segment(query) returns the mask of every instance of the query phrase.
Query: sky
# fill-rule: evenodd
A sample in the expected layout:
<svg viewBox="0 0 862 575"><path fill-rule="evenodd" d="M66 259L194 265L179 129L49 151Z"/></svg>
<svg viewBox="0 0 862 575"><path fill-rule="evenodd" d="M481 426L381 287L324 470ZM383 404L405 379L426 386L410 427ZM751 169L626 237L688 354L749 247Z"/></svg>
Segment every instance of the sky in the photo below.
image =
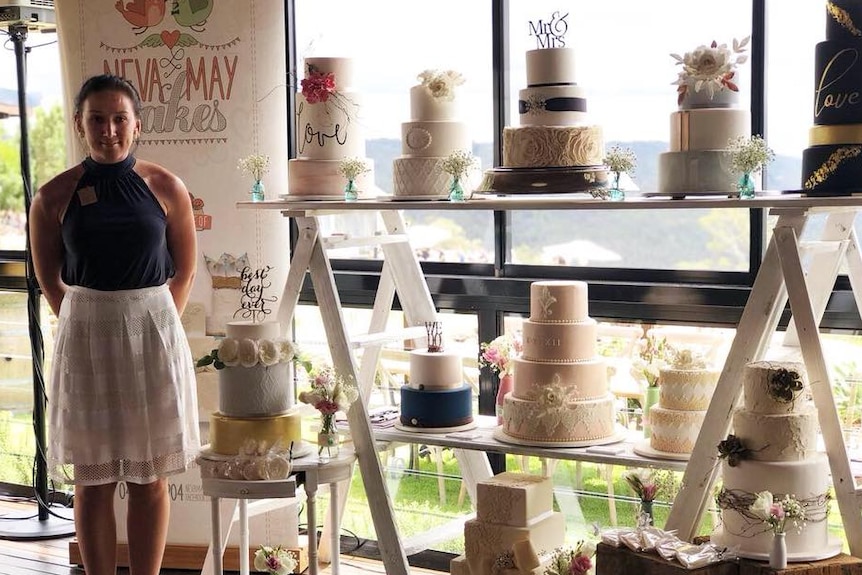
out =
<svg viewBox="0 0 862 575"><path fill-rule="evenodd" d="M591 121L602 126L606 141L664 140L669 138L669 115L677 108L674 81L677 71L670 53L683 53L712 40L725 44L750 32L749 0L726 0L717 11L714 4L696 0L616 0L564 2L533 1L510 3L510 70L513 95L526 85L524 53L536 46L536 38L529 35L530 22L549 21L553 13L564 15L568 28L563 40L576 51L575 81L586 90ZM476 141L491 141L493 121L491 110L490 1L438 0L430 10L427 4L390 0L297 0L298 56L346 56L354 59L357 70L357 92L363 95L366 138L400 138L400 123L409 120L409 91L420 71L429 68L455 69L468 80L461 88L462 114ZM814 48L824 35L825 13L822 2L809 0L791 3L770 3L769 33L771 49L768 54L769 143L778 153L798 156L807 145L808 131L812 124ZM50 103L61 99L60 68L55 35L32 32L28 38L28 93L38 95ZM0 87L17 89L14 52L8 37L0 34ZM739 82L744 97L740 105L748 107L749 63L739 68ZM509 116L518 121L513 109Z"/></svg>

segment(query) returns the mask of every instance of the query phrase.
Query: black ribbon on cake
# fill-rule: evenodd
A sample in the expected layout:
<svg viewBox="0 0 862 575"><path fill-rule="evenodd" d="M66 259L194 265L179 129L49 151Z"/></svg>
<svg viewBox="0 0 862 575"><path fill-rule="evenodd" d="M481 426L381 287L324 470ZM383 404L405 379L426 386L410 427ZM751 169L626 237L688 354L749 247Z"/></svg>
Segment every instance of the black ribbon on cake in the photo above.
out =
<svg viewBox="0 0 862 575"><path fill-rule="evenodd" d="M574 97L556 97L534 102L523 100L519 100L519 114L525 114L535 110L543 110L551 112L561 112L574 111L587 112L586 99Z"/></svg>

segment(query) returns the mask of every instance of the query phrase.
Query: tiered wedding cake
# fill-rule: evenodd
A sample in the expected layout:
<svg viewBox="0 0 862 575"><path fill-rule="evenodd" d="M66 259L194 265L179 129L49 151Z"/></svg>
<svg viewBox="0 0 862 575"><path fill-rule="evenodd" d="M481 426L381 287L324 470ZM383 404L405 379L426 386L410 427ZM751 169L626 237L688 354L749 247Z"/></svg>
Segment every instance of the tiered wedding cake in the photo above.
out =
<svg viewBox="0 0 862 575"><path fill-rule="evenodd" d="M543 574L553 549L564 545L565 518L562 513L553 511L553 486L551 478L510 472L505 472L477 483L476 518L467 521L464 527L465 553L451 560L449 572L453 575L490 575Z"/></svg>
<svg viewBox="0 0 862 575"><path fill-rule="evenodd" d="M472 144L467 124L460 120L460 107L456 87L464 82L461 75L453 71L426 70L419 75L421 83L410 88L410 102L411 120L402 124L402 156L393 160L393 193L395 198L448 198L451 176L442 169L444 159L455 150L472 150ZM472 175L473 179L479 172L477 167Z"/></svg>
<svg viewBox="0 0 862 575"><path fill-rule="evenodd" d="M744 377L744 405L733 414L734 435L719 446L720 455L730 455L722 461L723 486L717 498L721 511L722 525L712 538L721 545L738 548L741 557L765 558L773 545L770 527L754 516L749 509L757 493L769 490L777 500L789 494L801 502L805 511L805 520L798 531L788 524L786 536L788 559L798 561L832 556L839 552L842 545L829 542L826 519L828 508L829 468L826 455L816 451L818 422L816 411L810 400L804 365L800 363L759 361L747 365Z"/></svg>
<svg viewBox="0 0 862 575"><path fill-rule="evenodd" d="M659 155L659 193L683 196L687 193L718 192L735 193L738 177L729 168L726 150L731 139L750 134L750 111L738 108L739 97L735 70L737 65L745 62L747 38L740 42L734 41L732 48L714 43L709 46L701 46L683 56L673 55L682 68L677 81L679 110L670 115L670 150Z"/></svg>
<svg viewBox="0 0 862 575"><path fill-rule="evenodd" d="M527 88L519 90L519 113L520 127L504 127L503 138L503 166L509 168L527 168L568 167L595 168L595 172L587 171L594 178L573 178L572 186L594 185L597 177L606 178L606 173L601 166L604 152L602 127L588 123L585 93L575 82L575 51L569 48L547 48L527 51L526 56Z"/></svg>
<svg viewBox="0 0 862 575"><path fill-rule="evenodd" d="M531 316L523 325L523 354L514 360L513 391L504 396L503 423L495 435L501 440L519 443L558 445L590 443L606 443L615 439L615 414L613 397L608 391L607 364L597 353L597 324L588 314L587 284L579 281L544 281L531 283Z"/></svg>
<svg viewBox="0 0 862 575"><path fill-rule="evenodd" d="M809 132L809 147L802 152L802 188L809 192L851 193L859 191L862 180L862 97L862 62L859 57L862 52L862 4L854 0L831 0L826 2L826 40L818 43L815 50L814 125Z"/></svg>
<svg viewBox="0 0 862 575"><path fill-rule="evenodd" d="M343 197L346 181L340 170L340 161L349 157L362 158L370 168L374 163L365 157L365 141L362 133L360 116L361 108L360 95L353 90L353 61L347 58L333 57L305 58L305 73L301 90L296 95L296 120L297 158L288 161L288 196ZM357 188L362 191L372 190L375 175L372 169L356 179Z"/></svg>
<svg viewBox="0 0 862 575"><path fill-rule="evenodd" d="M278 322L229 322L227 326L227 336L219 343L218 358L226 366L218 370L219 410L210 416L210 447L215 454L235 455L244 450L249 442L255 442L257 451L265 451L279 441L285 450L294 442L298 448L300 439L300 415L295 409L289 368L293 355L293 345L288 341L280 338L280 326Z"/></svg>
<svg viewBox="0 0 862 575"><path fill-rule="evenodd" d="M650 408L649 414L651 430L650 445L656 451L678 454L687 454L692 452L707 410L721 372L708 369L703 359L695 358L689 350L684 350L678 353L672 366L661 368L659 378L659 404Z"/></svg>
<svg viewBox="0 0 862 575"><path fill-rule="evenodd" d="M461 356L457 353L445 351L442 346L442 334L438 321L428 325L428 350L412 350L409 354L409 381L401 387L401 404L400 427L406 429L415 429L425 431L441 429L449 431L455 428L464 428L473 424L472 396L472 388L464 382Z"/></svg>

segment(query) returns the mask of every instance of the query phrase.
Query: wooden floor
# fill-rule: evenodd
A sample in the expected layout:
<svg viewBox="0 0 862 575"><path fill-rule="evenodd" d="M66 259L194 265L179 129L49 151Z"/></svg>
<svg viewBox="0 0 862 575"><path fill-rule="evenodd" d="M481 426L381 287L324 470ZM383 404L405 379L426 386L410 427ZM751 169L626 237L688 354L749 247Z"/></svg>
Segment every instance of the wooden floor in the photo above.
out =
<svg viewBox="0 0 862 575"><path fill-rule="evenodd" d="M33 541L19 541L0 538L0 575L86 575L82 568L69 564L69 544L73 537ZM384 574L385 570L381 562L370 559L341 555L341 575ZM3 518L13 516L26 516L28 512L37 510L34 505L4 500L0 499L0 529L4 520L19 520ZM162 569L161 575L190 575L198 571ZM411 566L411 573L440 575L440 572ZM320 573L331 573L328 565L321 565ZM129 570L122 568L118 570L118 575L127 575Z"/></svg>

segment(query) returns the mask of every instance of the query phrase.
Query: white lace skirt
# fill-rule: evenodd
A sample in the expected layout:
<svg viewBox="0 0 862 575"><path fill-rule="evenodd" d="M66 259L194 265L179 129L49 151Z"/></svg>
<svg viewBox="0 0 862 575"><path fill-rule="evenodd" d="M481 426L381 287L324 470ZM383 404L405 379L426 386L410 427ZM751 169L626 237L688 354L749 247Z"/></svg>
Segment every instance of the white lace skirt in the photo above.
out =
<svg viewBox="0 0 862 575"><path fill-rule="evenodd" d="M193 360L178 314L167 286L107 292L78 287L69 287L61 305L48 398L48 466L51 477L60 482L82 485L96 485L120 481L147 483L168 475L184 471L196 456L200 445Z"/></svg>

